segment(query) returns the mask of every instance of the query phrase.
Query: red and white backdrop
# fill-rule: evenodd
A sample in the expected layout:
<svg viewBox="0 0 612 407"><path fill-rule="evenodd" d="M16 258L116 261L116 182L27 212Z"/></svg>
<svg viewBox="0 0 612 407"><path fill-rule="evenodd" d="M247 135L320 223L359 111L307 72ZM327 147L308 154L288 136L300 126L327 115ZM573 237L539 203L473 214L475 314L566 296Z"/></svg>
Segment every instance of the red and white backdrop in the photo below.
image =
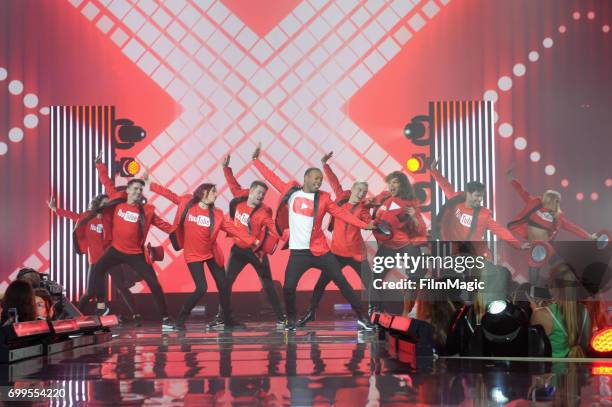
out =
<svg viewBox="0 0 612 407"><path fill-rule="evenodd" d="M412 116L427 113L429 100L495 100L497 218L505 224L521 206L503 177L506 169L514 166L516 175L536 195L549 188L561 190L566 215L592 231L610 225L612 118L608 111L612 105L612 5L606 0L421 0L171 0L16 0L0 2L0 215L0 292L18 267L26 265L45 271L49 266L49 214L44 201L49 194L49 105L114 105L119 117L127 117L147 130L147 138L130 150L159 182L182 194L204 180L216 182L222 192L217 205L226 210L231 195L224 184L220 163L224 154L232 153L232 166L244 185L259 176L248 164L256 142L262 142L266 151L263 159L283 177L300 179L305 168L317 164L325 152L334 151L333 166L346 188L355 178L368 180L374 193L384 188L383 174L401 168L405 160L420 149L402 137L402 129ZM153 230L151 241L166 245L167 258L157 269L166 291L185 291L193 288L181 256L169 248L165 235ZM163 197L149 196L165 219L172 219L175 209ZM246 272L236 283L239 290L260 289L254 273ZM281 280L287 253L280 253L273 262L273 275ZM316 272L300 284L301 289L312 288ZM271 191L267 201L273 205L278 195Z"/></svg>

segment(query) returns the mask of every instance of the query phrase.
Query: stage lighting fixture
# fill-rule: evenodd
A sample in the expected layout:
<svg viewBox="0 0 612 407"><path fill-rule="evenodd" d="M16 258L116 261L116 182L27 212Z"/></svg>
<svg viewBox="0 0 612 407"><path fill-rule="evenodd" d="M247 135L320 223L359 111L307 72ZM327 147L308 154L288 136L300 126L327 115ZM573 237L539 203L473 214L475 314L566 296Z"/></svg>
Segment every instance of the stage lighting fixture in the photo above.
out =
<svg viewBox="0 0 612 407"><path fill-rule="evenodd" d="M115 148L120 149L128 149L133 147L138 142L142 141L146 136L146 132L141 126L136 126L132 120L124 118L113 120L113 133L116 141Z"/></svg>
<svg viewBox="0 0 612 407"><path fill-rule="evenodd" d="M527 329L529 325L529 319L524 310L516 306L509 302L501 300L497 300L491 302L487 307L487 311L482 320L482 329L484 342L485 354L492 356L524 356L528 348L528 340Z"/></svg>
<svg viewBox="0 0 612 407"><path fill-rule="evenodd" d="M593 356L600 357L608 357L612 356L612 327L608 327L601 330L594 334L591 340L589 349L589 353L593 354Z"/></svg>
<svg viewBox="0 0 612 407"><path fill-rule="evenodd" d="M134 158L130 157L124 157L118 162L116 162L116 169L119 173L120 176L125 177L133 177L140 172L140 165Z"/></svg>
<svg viewBox="0 0 612 407"><path fill-rule="evenodd" d="M415 154L407 160L406 165L407 169L411 172L416 174L425 173L426 169L426 165L425 165L427 158L425 154Z"/></svg>
<svg viewBox="0 0 612 407"><path fill-rule="evenodd" d="M405 137L409 139L416 145L423 145L421 146L429 145L429 139L427 138L423 139L426 133L426 129L425 123L429 123L429 116L425 115L419 115L412 118L410 123L405 126L403 132Z"/></svg>

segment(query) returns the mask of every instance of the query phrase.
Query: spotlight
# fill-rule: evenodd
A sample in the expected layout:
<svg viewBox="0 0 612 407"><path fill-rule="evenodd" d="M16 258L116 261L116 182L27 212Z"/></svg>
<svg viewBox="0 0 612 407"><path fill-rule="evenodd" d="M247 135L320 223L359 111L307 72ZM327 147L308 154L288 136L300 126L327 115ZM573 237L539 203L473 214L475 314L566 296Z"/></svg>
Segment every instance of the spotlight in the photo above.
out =
<svg viewBox="0 0 612 407"><path fill-rule="evenodd" d="M515 306L511 303L503 300L497 300L491 302L487 307L487 311L482 320L482 327L485 351L485 355L496 356L525 356L525 353L528 348L528 331L529 319L523 309Z"/></svg>
<svg viewBox="0 0 612 407"><path fill-rule="evenodd" d="M612 356L612 327L608 327L599 331L593 335L590 343L589 350L592 355L596 357L608 357Z"/></svg>
<svg viewBox="0 0 612 407"><path fill-rule="evenodd" d="M125 177L133 177L140 172L140 164L132 157L122 157L119 162L116 162L116 171L118 171L120 176Z"/></svg>
<svg viewBox="0 0 612 407"><path fill-rule="evenodd" d="M426 173L426 168L425 163L427 158L425 154L415 154L407 160L406 165L409 172L416 173Z"/></svg>
<svg viewBox="0 0 612 407"><path fill-rule="evenodd" d="M426 128L425 123L429 123L429 116L424 115L420 115L412 118L410 123L405 126L403 132L405 137L411 140L414 144L419 145L429 145L429 138L423 139L426 132Z"/></svg>
<svg viewBox="0 0 612 407"><path fill-rule="evenodd" d="M114 146L118 149L128 149L133 147L138 142L142 141L146 136L146 132L141 126L136 126L132 120L124 118L113 120L113 133L116 142Z"/></svg>

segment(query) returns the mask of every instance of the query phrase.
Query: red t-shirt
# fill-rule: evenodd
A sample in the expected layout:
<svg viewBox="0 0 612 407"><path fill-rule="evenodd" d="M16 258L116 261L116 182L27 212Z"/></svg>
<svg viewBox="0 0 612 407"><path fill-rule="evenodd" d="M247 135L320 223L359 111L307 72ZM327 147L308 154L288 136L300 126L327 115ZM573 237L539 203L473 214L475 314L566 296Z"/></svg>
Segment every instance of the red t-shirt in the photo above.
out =
<svg viewBox="0 0 612 407"><path fill-rule="evenodd" d="M94 217L84 226L86 229L85 235L87 240L88 254L88 259L90 264L95 264L101 257L104 253L106 248L104 244L103 235L103 226L102 221L98 217Z"/></svg>
<svg viewBox="0 0 612 407"><path fill-rule="evenodd" d="M113 231L112 246L121 252L127 254L138 254L143 253L143 248L139 243L141 240L141 228L139 219L140 213L138 205L134 204L128 204L127 202L116 205L113 221Z"/></svg>
<svg viewBox="0 0 612 407"><path fill-rule="evenodd" d="M253 207L249 207L246 201L239 203L236 207L233 221L235 226L242 232L246 235L250 235L248 227L248 223L251 215L254 209ZM233 237L234 243L239 247L244 248L248 248L251 246L245 244L242 240L237 238L238 237Z"/></svg>
<svg viewBox="0 0 612 407"><path fill-rule="evenodd" d="M474 212L473 208L467 208L464 202L461 202L448 210L448 213L445 214L445 222L443 226L443 236L445 240L452 241L464 241L469 233ZM482 228L477 228L471 239L476 241L484 239L483 233ZM478 220L481 220L480 215Z"/></svg>
<svg viewBox="0 0 612 407"><path fill-rule="evenodd" d="M195 204L189 210L185 218L184 225L184 258L187 263L203 261L213 258L209 212L208 208L202 208L199 204ZM215 222L222 222L222 219L215 219Z"/></svg>

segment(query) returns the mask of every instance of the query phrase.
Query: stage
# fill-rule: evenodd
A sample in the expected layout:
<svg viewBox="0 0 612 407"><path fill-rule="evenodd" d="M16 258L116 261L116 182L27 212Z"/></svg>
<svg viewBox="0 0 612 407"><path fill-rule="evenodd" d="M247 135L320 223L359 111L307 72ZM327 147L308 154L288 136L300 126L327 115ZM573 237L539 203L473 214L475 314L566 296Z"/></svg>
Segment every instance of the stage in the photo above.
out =
<svg viewBox="0 0 612 407"><path fill-rule="evenodd" d="M559 361L482 360L465 358L419 359L415 367L390 358L376 332L361 333L352 321L314 322L294 333L288 333L271 323L247 323L247 329L206 329L204 323L188 323L186 333L161 333L158 324L147 324L141 327L125 326L113 330L114 338L108 343L2 366L2 374L15 388L34 381L39 386L65 388L66 397L59 402L115 405L126 404L181 405L344 405L506 405L516 400L536 400L553 405L590 405L610 400L609 368L604 360L575 362Z"/></svg>

